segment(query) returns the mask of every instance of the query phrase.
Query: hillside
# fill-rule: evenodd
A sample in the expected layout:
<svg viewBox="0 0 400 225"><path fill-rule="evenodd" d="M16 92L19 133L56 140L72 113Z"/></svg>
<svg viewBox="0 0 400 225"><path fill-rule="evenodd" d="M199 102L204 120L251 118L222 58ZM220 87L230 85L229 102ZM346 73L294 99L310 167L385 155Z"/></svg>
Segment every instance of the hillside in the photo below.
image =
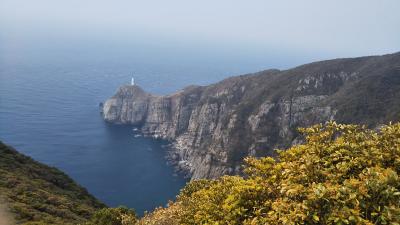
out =
<svg viewBox="0 0 400 225"><path fill-rule="evenodd" d="M17 223L21 224L38 222L38 224L76 224L84 222L93 215L95 211L106 206L86 192L88 191L77 184L69 177L58 169L47 166L19 153L12 148L0 142L0 198L5 201L9 209L13 214Z"/></svg>
<svg viewBox="0 0 400 225"><path fill-rule="evenodd" d="M184 171L194 178L215 178L225 174L240 174L243 159L248 156L267 156L274 155L274 148L286 148L301 141L298 137L297 127L307 127L317 123L333 120L343 123L366 124L372 128L391 121L400 121L400 52L389 55L330 60L311 63L287 70L270 70L229 78L210 86L191 86L170 95L160 96L147 93L137 85L128 85L120 87L115 95L106 101L103 108L104 118L108 122L131 124L139 127L144 134L171 140L174 145L168 157L179 169Z"/></svg>

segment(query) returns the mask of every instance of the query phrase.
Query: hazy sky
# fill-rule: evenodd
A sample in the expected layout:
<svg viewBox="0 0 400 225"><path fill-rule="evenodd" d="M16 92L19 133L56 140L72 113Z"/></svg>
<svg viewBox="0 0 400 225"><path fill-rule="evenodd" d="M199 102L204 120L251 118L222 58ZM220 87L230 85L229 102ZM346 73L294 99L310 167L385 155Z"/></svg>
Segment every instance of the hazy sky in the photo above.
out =
<svg viewBox="0 0 400 225"><path fill-rule="evenodd" d="M18 46L18 41L44 39L65 39L71 42L83 40L97 42L108 41L118 43L143 43L150 42L157 48L167 47L169 43L184 46L197 46L239 49L253 49L260 52L270 50L311 54L315 52L323 56L352 56L389 53L400 50L400 0L394 0L279 0L274 1L262 0L203 0L199 1L181 0L145 0L141 1L127 0L34 0L0 0L0 36L3 47Z"/></svg>

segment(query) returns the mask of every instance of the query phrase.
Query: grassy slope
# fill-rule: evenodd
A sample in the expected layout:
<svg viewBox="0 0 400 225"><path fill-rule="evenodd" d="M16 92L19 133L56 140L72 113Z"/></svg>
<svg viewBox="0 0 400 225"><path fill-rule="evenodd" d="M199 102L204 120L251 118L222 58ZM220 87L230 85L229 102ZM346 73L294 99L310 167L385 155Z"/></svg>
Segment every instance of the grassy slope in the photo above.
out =
<svg viewBox="0 0 400 225"><path fill-rule="evenodd" d="M93 214L98 209L106 206L100 202L88 193L87 190L77 184L69 177L58 169L47 166L19 153L10 147L0 141L0 194L7 202L11 210L15 215L15 219L18 223L35 222L40 222L40 224L75 224L83 222Z"/></svg>

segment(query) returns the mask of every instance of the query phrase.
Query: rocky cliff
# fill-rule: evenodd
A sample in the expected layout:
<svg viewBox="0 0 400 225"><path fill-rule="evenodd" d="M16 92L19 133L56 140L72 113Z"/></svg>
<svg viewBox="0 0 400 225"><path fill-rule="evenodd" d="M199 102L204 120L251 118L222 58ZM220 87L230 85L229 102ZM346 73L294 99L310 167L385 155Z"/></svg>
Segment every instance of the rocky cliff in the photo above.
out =
<svg viewBox="0 0 400 225"><path fill-rule="evenodd" d="M116 94L104 103L103 110L104 119L109 122L131 124L139 127L143 133L173 141L173 146L168 158L176 163L177 167L185 171L194 178L213 178L226 174L240 173L240 166L244 157L273 155L276 148L283 148L300 141L296 128L331 120L347 123L362 123L372 127L390 121L398 121L400 117L400 53L387 55L323 61L304 65L288 70L270 70L229 78L210 86L190 86L171 95L159 96L147 93L138 86L123 86L118 89Z"/></svg>

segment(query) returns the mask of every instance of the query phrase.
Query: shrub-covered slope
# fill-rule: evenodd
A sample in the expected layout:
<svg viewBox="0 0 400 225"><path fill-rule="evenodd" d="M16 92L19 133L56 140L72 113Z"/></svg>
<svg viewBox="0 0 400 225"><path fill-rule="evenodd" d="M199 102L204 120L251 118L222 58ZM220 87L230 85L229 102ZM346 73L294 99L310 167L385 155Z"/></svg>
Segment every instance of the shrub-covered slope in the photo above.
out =
<svg viewBox="0 0 400 225"><path fill-rule="evenodd" d="M7 203L11 212L15 215L15 219L18 223L45 224L77 224L85 221L92 216L95 211L106 206L86 192L88 191L80 186L65 174L59 170L55 168L47 166L19 153L15 150L1 142L0 143L0 198L3 198Z"/></svg>
<svg viewBox="0 0 400 225"><path fill-rule="evenodd" d="M245 167L246 177L232 176L224 176L216 180L199 180L190 182L181 192L175 202L171 202L168 207L158 209L140 220L138 224L400 224L400 123L384 126L379 131L369 130L364 127L353 125L342 125L331 122L324 125L318 125L305 129L300 129L306 138L306 143L299 145L295 145L287 150L279 152L279 157L275 159L270 157L258 158L247 158Z"/></svg>

